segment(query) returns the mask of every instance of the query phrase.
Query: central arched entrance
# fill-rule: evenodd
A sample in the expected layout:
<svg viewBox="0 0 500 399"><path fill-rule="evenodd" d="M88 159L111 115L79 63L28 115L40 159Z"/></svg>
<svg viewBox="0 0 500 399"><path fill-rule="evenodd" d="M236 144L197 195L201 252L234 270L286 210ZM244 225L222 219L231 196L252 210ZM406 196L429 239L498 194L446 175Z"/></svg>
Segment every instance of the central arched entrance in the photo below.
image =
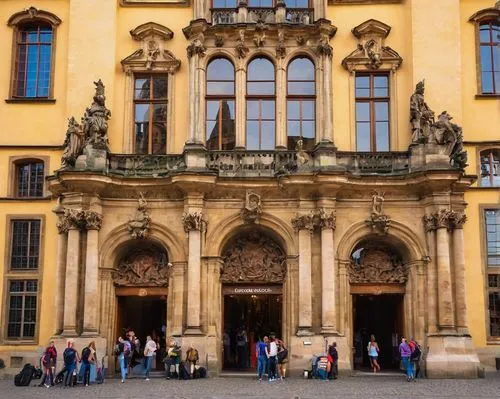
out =
<svg viewBox="0 0 500 399"><path fill-rule="evenodd" d="M381 237L367 237L358 243L352 252L349 267L349 275L350 291L352 298L353 344L354 351L353 362L354 368L360 370L372 370L367 348L371 335L374 335L380 350L378 354L378 361L383 370L395 369L399 367L398 347L400 338L405 330L404 304L407 276L407 268L404 261L404 254L398 246Z"/></svg>
<svg viewBox="0 0 500 399"><path fill-rule="evenodd" d="M253 226L241 230L226 244L222 252L223 267L221 274L223 301L223 369L243 371L255 367L255 344L259 338L273 334L281 338L283 331L283 284L285 280L287 269L285 251L267 230Z"/></svg>

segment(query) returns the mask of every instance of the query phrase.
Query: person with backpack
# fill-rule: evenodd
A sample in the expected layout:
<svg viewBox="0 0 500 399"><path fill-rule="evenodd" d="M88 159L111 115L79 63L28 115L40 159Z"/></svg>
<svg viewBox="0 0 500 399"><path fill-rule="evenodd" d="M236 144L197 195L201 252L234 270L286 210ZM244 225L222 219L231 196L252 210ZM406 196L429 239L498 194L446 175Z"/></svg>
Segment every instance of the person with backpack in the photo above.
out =
<svg viewBox="0 0 500 399"><path fill-rule="evenodd" d="M144 350L144 360L145 376L145 380L149 382L149 375L151 370L154 357L155 353L157 349L157 345L155 341L150 337L152 336L147 336L146 340L146 344Z"/></svg>
<svg viewBox="0 0 500 399"><path fill-rule="evenodd" d="M410 362L412 363L412 367L414 372L414 382L416 377L417 379L421 371L420 368L420 362L422 355L421 347L420 346L417 341L410 337L410 341L409 345L412 351L410 358Z"/></svg>
<svg viewBox="0 0 500 399"><path fill-rule="evenodd" d="M43 369L43 375L39 386L44 386L48 388L54 385L54 373L56 362L57 356L57 352L54 341L50 341L48 346L42 356L41 361Z"/></svg>
<svg viewBox="0 0 500 399"><path fill-rule="evenodd" d="M193 379L194 375L196 363L199 361L199 357L198 350L191 346L187 350L186 355L185 363L187 367L188 366L190 373L190 375Z"/></svg>
<svg viewBox="0 0 500 399"><path fill-rule="evenodd" d="M90 380L90 372L91 364L95 364L95 356L94 358L95 350L95 343L93 340L89 345L82 350L81 358L80 362L82 363L83 373L83 384L88 387Z"/></svg>
<svg viewBox="0 0 500 399"><path fill-rule="evenodd" d="M64 366L66 370L66 375L64 381L64 386L73 386L73 374L75 373L76 369L77 362L81 361L77 352L74 348L74 342L71 338L67 343L67 347L63 353Z"/></svg>
<svg viewBox="0 0 500 399"><path fill-rule="evenodd" d="M127 372L127 365L125 355L125 340L121 337L119 337L115 346L115 355L117 358L120 366L121 378L121 382L123 383L126 378Z"/></svg>

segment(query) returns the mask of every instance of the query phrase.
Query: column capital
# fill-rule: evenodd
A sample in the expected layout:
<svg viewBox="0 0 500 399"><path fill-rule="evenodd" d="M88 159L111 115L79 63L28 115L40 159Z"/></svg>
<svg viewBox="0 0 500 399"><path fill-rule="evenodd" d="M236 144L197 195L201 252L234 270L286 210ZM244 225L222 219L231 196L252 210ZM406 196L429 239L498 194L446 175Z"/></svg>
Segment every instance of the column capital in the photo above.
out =
<svg viewBox="0 0 500 399"><path fill-rule="evenodd" d="M435 231L437 228L437 220L435 214L427 214L429 215L424 215L423 218L424 228L426 233L433 231Z"/></svg>
<svg viewBox="0 0 500 399"><path fill-rule="evenodd" d="M204 220L202 212L189 212L185 211L182 217L182 221L185 233L189 233L191 231L205 231L207 222Z"/></svg>
<svg viewBox="0 0 500 399"><path fill-rule="evenodd" d="M83 220L85 229L90 230L100 230L100 229L102 225L103 218L102 214L99 213L91 210L87 210L83 211Z"/></svg>
<svg viewBox="0 0 500 399"><path fill-rule="evenodd" d="M60 217L57 223L57 227L60 234L65 233L73 229L82 229L82 210L73 208L64 208L63 213Z"/></svg>
<svg viewBox="0 0 500 399"><path fill-rule="evenodd" d="M332 211L328 212L325 208L320 208L319 211L319 225L321 229L328 229L335 230L336 228L336 216L334 211Z"/></svg>
<svg viewBox="0 0 500 399"><path fill-rule="evenodd" d="M313 212L313 211L308 215L301 215L297 214L291 221L292 226L295 231L307 230L312 234L314 230L315 226L315 219L314 221L315 216Z"/></svg>
<svg viewBox="0 0 500 399"><path fill-rule="evenodd" d="M450 228L450 220L452 216L452 211L448 209L441 209L434 214L436 218L436 228L438 229L445 228L449 230Z"/></svg>
<svg viewBox="0 0 500 399"><path fill-rule="evenodd" d="M453 229L463 229L463 226L467 220L467 217L464 212L454 211L450 211L452 212L450 216L450 227Z"/></svg>

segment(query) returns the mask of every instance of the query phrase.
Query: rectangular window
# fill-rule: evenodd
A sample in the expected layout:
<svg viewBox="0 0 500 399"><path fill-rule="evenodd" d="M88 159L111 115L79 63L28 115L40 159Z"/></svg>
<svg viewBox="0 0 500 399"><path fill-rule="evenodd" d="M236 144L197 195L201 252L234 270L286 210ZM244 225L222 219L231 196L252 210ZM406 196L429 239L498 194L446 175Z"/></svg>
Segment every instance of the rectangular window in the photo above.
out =
<svg viewBox="0 0 500 399"><path fill-rule="evenodd" d="M487 249L487 267L500 267L500 209L485 210L486 241Z"/></svg>
<svg viewBox="0 0 500 399"><path fill-rule="evenodd" d="M52 48L53 33L51 26L39 25L26 25L20 27L17 35L16 46L16 56L13 97L35 98L48 98L49 94L51 74Z"/></svg>
<svg viewBox="0 0 500 399"><path fill-rule="evenodd" d="M41 220L13 220L11 223L11 245L10 268L13 270L35 270L39 268L40 238L40 232Z"/></svg>
<svg viewBox="0 0 500 399"><path fill-rule="evenodd" d="M390 151L390 122L389 109L390 105L389 76L386 74L357 74L355 80L356 112L356 141L357 151Z"/></svg>
<svg viewBox="0 0 500 399"><path fill-rule="evenodd" d="M500 186L500 149L489 149L480 152L480 158L481 178L480 183L481 187L489 187Z"/></svg>
<svg viewBox="0 0 500 399"><path fill-rule="evenodd" d="M500 94L500 24L496 21L491 20L480 23L479 28L479 50L481 81L481 90L482 94Z"/></svg>
<svg viewBox="0 0 500 399"><path fill-rule="evenodd" d="M8 317L7 338L30 339L35 337L37 314L37 304L38 280L10 280L8 284Z"/></svg>
<svg viewBox="0 0 500 399"><path fill-rule="evenodd" d="M17 165L16 169L17 177L17 182L16 193L18 197L43 197L44 169L44 162L34 162L30 163Z"/></svg>
<svg viewBox="0 0 500 399"><path fill-rule="evenodd" d="M492 337L500 337L500 274L489 274L488 277L488 284L489 322L490 325L489 334Z"/></svg>
<svg viewBox="0 0 500 399"><path fill-rule="evenodd" d="M168 75L152 74L148 75L136 76L134 90L135 139L135 153L140 154L150 154L157 155L166 154L167 124L167 89Z"/></svg>

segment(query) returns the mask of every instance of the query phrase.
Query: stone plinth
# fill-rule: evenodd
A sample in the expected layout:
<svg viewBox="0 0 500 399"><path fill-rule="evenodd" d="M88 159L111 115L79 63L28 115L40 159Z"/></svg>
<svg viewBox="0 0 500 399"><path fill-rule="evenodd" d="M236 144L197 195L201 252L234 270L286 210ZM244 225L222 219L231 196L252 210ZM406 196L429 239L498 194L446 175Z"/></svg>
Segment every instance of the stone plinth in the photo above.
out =
<svg viewBox="0 0 500 399"><path fill-rule="evenodd" d="M86 169L95 170L105 170L107 166L107 150L97 149L93 148L91 145L87 145L83 150L83 154L78 157L75 163L75 169L86 170Z"/></svg>
<svg viewBox="0 0 500 399"><path fill-rule="evenodd" d="M202 169L206 169L206 150L203 144L191 143L186 143L184 151L185 162L187 169L195 169L199 170Z"/></svg>
<svg viewBox="0 0 500 399"><path fill-rule="evenodd" d="M428 378L477 378L480 362L470 336L436 336L428 336L428 344L429 350L426 360L426 370Z"/></svg>

